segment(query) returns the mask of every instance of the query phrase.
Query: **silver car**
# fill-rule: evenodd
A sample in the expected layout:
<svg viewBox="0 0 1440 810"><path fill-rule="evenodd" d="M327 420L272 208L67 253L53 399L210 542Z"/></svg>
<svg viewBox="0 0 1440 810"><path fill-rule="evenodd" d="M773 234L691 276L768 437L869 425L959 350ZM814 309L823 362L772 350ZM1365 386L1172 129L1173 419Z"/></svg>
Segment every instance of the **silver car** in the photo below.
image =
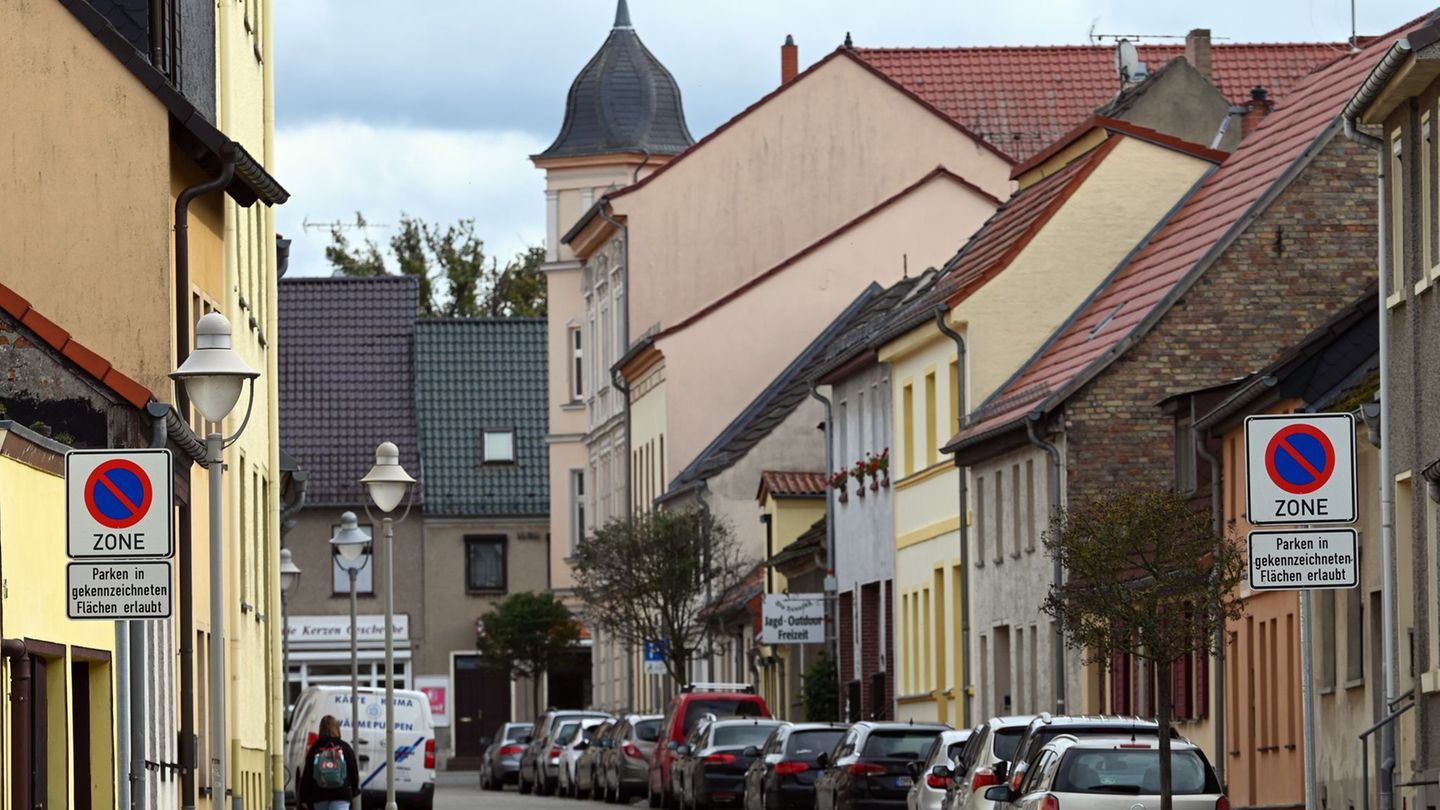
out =
<svg viewBox="0 0 1440 810"><path fill-rule="evenodd" d="M907 810L939 810L947 789L955 776L954 771L972 731L968 729L946 731L940 734L931 745L924 759L913 762L911 774L913 783L906 797Z"/></svg>
<svg viewBox="0 0 1440 810"><path fill-rule="evenodd" d="M527 722L521 723L511 722L500 727L492 743L483 752L479 779L481 790L502 791L504 783L517 783L520 767L520 762L525 747L530 741L532 724Z"/></svg>
<svg viewBox="0 0 1440 810"><path fill-rule="evenodd" d="M1080 738L1062 734L1044 746L1024 777L1018 794L1005 784L986 789L989 800L1014 802L1016 810L1048 810L1062 807L1066 810L1157 810L1160 806L1160 769L1159 740L1127 737L1103 738ZM1187 742L1171 740L1173 807L1177 810L1228 810L1229 804L1207 759L1199 748Z"/></svg>

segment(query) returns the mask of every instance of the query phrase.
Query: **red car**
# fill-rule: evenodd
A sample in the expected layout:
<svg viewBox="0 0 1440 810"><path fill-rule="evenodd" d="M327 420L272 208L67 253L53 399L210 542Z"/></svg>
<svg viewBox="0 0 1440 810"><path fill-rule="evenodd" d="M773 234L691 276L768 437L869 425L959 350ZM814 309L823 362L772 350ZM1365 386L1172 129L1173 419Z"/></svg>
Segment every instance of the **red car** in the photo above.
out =
<svg viewBox="0 0 1440 810"><path fill-rule="evenodd" d="M649 807L673 810L679 805L672 791L672 768L676 756L675 752L704 717L749 717L770 718L771 714L764 700L754 693L753 686L742 684L696 683L683 687L681 693L673 699L665 714L658 743L649 763Z"/></svg>

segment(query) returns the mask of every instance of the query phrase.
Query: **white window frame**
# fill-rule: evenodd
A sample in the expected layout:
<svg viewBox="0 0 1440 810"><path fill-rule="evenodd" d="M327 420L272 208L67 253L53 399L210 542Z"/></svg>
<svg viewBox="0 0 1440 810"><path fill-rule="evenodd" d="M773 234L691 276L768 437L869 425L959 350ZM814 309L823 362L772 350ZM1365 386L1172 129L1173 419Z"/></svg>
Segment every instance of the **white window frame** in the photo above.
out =
<svg viewBox="0 0 1440 810"><path fill-rule="evenodd" d="M518 463L517 432L515 428L486 428L482 430L481 446L482 465L508 465ZM509 451L508 455L497 453L492 456L491 437L498 439L504 437L509 439Z"/></svg>

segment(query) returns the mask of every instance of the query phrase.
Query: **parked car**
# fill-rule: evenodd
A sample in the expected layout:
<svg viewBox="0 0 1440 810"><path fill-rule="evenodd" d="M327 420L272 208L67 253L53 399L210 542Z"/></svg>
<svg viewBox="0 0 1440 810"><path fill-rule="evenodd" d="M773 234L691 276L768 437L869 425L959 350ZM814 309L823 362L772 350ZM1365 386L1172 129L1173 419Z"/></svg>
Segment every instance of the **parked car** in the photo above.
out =
<svg viewBox="0 0 1440 810"><path fill-rule="evenodd" d="M744 794L745 810L810 810L814 807L815 795L814 785L818 770L817 762L821 754L831 752L850 726L842 723L785 723L774 730L747 771Z"/></svg>
<svg viewBox="0 0 1440 810"><path fill-rule="evenodd" d="M561 721L576 721L581 718L610 718L605 712L574 710L550 710L536 723L531 742L527 745L522 757L518 784L521 794L528 794L533 791L539 795L549 795L555 791L558 775L556 769L560 749L553 739Z"/></svg>
<svg viewBox="0 0 1440 810"><path fill-rule="evenodd" d="M682 810L707 810L717 806L739 804L743 797L746 772L773 731L781 725L780 721L759 718L733 719L725 718L701 723L684 745L678 747L673 768L674 790Z"/></svg>
<svg viewBox="0 0 1440 810"><path fill-rule="evenodd" d="M952 728L946 724L863 721L852 725L831 754L821 757L820 764L823 770L815 782L816 810L896 810L903 807L907 793L914 780L909 765L921 760L937 736Z"/></svg>
<svg viewBox="0 0 1440 810"><path fill-rule="evenodd" d="M573 798L581 798L577 781L577 767L580 760L591 747L591 743L596 737L596 732L611 721L606 719L594 718L585 718L578 721L578 726L562 743L562 750L558 758L557 769L557 785L559 794Z"/></svg>
<svg viewBox="0 0 1440 810"><path fill-rule="evenodd" d="M939 810L945 795L955 776L954 771L960 759L972 731L966 729L945 731L934 740L923 760L913 764L911 771L913 783L906 797L907 810Z"/></svg>
<svg viewBox="0 0 1440 810"><path fill-rule="evenodd" d="M657 746L664 716L631 714L622 718L612 730L609 743L601 755L601 791L604 799L611 803L627 803L633 797L645 793L648 780L649 761Z"/></svg>
<svg viewBox="0 0 1440 810"><path fill-rule="evenodd" d="M995 803L985 798L985 791L988 787L1005 782L1009 762L1013 757L1033 715L993 717L975 728L962 754L964 773L955 777L947 791L940 810L994 810Z"/></svg>
<svg viewBox="0 0 1440 810"><path fill-rule="evenodd" d="M422 692L396 689L393 694L395 741L395 778L398 802L402 807L428 810L433 804L436 753L434 733L428 698ZM326 715L342 718L348 743L351 712L351 688L347 686L309 686L297 699L286 739L285 763L289 784L286 792L293 792L299 784L304 765L305 754L318 735L319 721ZM382 688L360 687L357 695L360 734L355 752L363 798L369 804L384 803L384 769L386 765L386 733L385 692Z"/></svg>
<svg viewBox="0 0 1440 810"><path fill-rule="evenodd" d="M482 762L479 776L481 790L501 791L505 784L518 782L520 763L524 748L530 741L533 723L505 723L498 731L492 743L487 747L482 755Z"/></svg>
<svg viewBox="0 0 1440 810"><path fill-rule="evenodd" d="M770 718L770 712L764 700L754 693L754 687L747 684L725 683L694 683L682 687L681 693L672 700L666 712L656 750L650 760L647 777L650 807L671 809L676 807L674 795L671 791L672 779L672 765L676 751L704 717L728 716Z"/></svg>
<svg viewBox="0 0 1440 810"><path fill-rule="evenodd" d="M1159 785L1159 738L1099 737L1079 738L1064 733L1042 747L1017 793L1007 785L992 786L985 792L995 802L1012 802L1021 810L1046 810L1063 807L1067 810L1155 810L1160 806ZM1177 810L1229 810L1229 800L1224 796L1211 765L1197 746L1184 741L1171 741L1173 807Z"/></svg>
<svg viewBox="0 0 1440 810"><path fill-rule="evenodd" d="M601 790L601 776L600 765L603 753L611 743L609 738L620 721L614 719L603 722L591 730L586 739L574 767L572 782L574 788L571 795L576 798L600 798Z"/></svg>
<svg viewBox="0 0 1440 810"><path fill-rule="evenodd" d="M1066 734L1079 738L1116 736L1126 734L1135 737L1158 738L1159 727L1156 721L1138 717L1114 716L1054 716L1043 712L1030 721L1008 765L1008 782L1012 790L1017 791L1029 765L1036 758L1043 747L1059 735ZM1171 733L1173 739L1182 739L1172 726Z"/></svg>

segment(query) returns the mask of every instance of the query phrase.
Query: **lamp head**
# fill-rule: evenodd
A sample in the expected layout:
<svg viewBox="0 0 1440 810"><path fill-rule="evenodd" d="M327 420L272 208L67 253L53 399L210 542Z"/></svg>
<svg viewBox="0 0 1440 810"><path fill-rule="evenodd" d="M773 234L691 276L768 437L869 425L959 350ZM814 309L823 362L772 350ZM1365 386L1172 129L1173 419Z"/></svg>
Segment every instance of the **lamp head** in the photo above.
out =
<svg viewBox="0 0 1440 810"><path fill-rule="evenodd" d="M403 468L400 463L398 447L394 443L386 441L377 446L375 464L361 481L366 487L377 508L386 513L393 511L405 497L410 487L415 481Z"/></svg>
<svg viewBox="0 0 1440 810"><path fill-rule="evenodd" d="M246 364L232 348L232 332L230 322L218 312L212 312L201 318L196 326L196 348L175 371L168 376L184 387L198 411L208 421L219 422L229 414L238 400L245 381L258 377L259 373Z"/></svg>
<svg viewBox="0 0 1440 810"><path fill-rule="evenodd" d="M341 559L344 568L348 569L358 567L353 565L360 560L371 541L370 535L358 527L356 513L347 511L341 515L341 525L329 541Z"/></svg>
<svg viewBox="0 0 1440 810"><path fill-rule="evenodd" d="M294 562L291 550L282 548L279 553L279 565L278 570L281 588L284 593L290 593L298 583L302 571L298 565Z"/></svg>

